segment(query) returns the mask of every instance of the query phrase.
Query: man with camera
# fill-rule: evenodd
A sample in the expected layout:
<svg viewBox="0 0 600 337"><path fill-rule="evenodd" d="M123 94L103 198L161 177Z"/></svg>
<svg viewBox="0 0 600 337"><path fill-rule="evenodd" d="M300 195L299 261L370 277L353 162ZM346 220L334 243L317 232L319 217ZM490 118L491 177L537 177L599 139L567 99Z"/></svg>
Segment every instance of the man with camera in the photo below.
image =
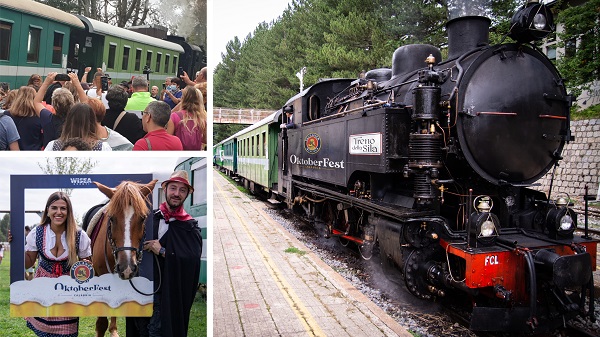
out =
<svg viewBox="0 0 600 337"><path fill-rule="evenodd" d="M87 96L91 98L101 98L102 101L106 109L109 109L108 102L106 99L106 92L108 91L110 78L108 75L104 74L99 67L98 70L94 75L92 85L88 91L87 89Z"/></svg>

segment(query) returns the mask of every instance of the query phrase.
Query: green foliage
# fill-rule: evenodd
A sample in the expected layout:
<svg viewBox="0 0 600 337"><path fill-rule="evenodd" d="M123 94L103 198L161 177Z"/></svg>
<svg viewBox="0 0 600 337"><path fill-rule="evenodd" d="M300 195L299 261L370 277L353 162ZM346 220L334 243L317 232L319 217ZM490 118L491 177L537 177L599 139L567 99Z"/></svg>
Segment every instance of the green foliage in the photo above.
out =
<svg viewBox="0 0 600 337"><path fill-rule="evenodd" d="M5 214L0 221L0 242L6 242L7 240L8 231L10 228L10 214Z"/></svg>
<svg viewBox="0 0 600 337"><path fill-rule="evenodd" d="M595 119L596 119L600 118L600 103L599 105L595 105L585 109L581 111L575 111L577 107L573 107L572 111L571 112L571 116L573 120Z"/></svg>
<svg viewBox="0 0 600 337"><path fill-rule="evenodd" d="M589 89L589 85L592 80L600 80L600 0L591 0L583 2L580 6L572 7L568 6L560 11L556 22L564 24L564 31L557 34L559 38L558 46L564 48L568 45L578 40L576 49L567 48L566 53L566 57L559 57L557 61L557 67L566 81L568 89L573 95L578 96L582 91L582 89Z"/></svg>
<svg viewBox="0 0 600 337"><path fill-rule="evenodd" d="M361 72L383 67L391 67L393 53L399 46L415 43L425 43L444 48L447 43L445 28L447 9L445 0L293 0L279 18L269 23L263 22L242 41L237 37L230 41L220 63L215 67L214 80L214 105L223 107L279 109L299 91L300 82L295 74L304 66L308 70L303 79L305 88L317 82L322 78L357 78ZM513 12L521 0L492 0L492 40L499 41L508 31L509 22Z"/></svg>
<svg viewBox="0 0 600 337"><path fill-rule="evenodd" d="M214 145L243 129L249 125L243 124L213 124L213 133Z"/></svg>

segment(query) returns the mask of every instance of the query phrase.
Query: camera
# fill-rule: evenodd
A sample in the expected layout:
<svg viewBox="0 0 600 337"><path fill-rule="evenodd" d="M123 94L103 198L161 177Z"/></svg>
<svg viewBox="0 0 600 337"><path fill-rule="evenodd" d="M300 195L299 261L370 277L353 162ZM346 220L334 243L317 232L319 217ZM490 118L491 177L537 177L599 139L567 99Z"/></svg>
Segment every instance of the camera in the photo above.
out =
<svg viewBox="0 0 600 337"><path fill-rule="evenodd" d="M143 74L148 74L152 73L152 71L149 65L145 65L143 69Z"/></svg>
<svg viewBox="0 0 600 337"><path fill-rule="evenodd" d="M55 81L70 81L70 76L69 78L68 74L57 74L55 77Z"/></svg>
<svg viewBox="0 0 600 337"><path fill-rule="evenodd" d="M166 83L163 83L162 86L163 90L166 89Z"/></svg>
<svg viewBox="0 0 600 337"><path fill-rule="evenodd" d="M107 91L109 87L109 82L108 84L109 78L109 77L105 75L104 75L102 76L101 77L101 90L103 91Z"/></svg>
<svg viewBox="0 0 600 337"><path fill-rule="evenodd" d="M177 77L182 77L180 76L184 75L184 71L183 67L179 67L178 70Z"/></svg>

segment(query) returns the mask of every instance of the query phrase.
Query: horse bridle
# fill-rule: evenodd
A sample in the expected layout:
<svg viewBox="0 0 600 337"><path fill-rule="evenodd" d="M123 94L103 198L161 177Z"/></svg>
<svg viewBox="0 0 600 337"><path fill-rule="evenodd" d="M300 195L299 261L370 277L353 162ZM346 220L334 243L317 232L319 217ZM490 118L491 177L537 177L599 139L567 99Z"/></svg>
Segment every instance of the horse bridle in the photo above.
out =
<svg viewBox="0 0 600 337"><path fill-rule="evenodd" d="M131 247L125 246L121 247L117 247L115 242L112 236L111 223L112 225L112 217L109 217L107 223L107 240L105 242L104 256L107 270L110 270L110 268L106 251L107 251L106 242L110 242L110 244L114 259L114 273L116 273L117 263L117 256L118 252L123 251L130 250L136 252L136 261L137 265L141 266L142 259L143 255L143 240L146 236L146 231L145 220L144 218L143 225L143 231L142 240L140 240L140 248ZM158 271L159 275L159 284L157 288L154 292L150 293L145 293L136 288L131 279L129 279L129 283L135 291L141 294L146 296L150 296L156 294L160 289L162 282L162 277L160 267ZM158 259L155 254L155 260L157 267L159 264ZM138 268L137 273L139 273L139 267Z"/></svg>
<svg viewBox="0 0 600 337"><path fill-rule="evenodd" d="M142 239L140 242L140 248L130 247L125 246L121 247L117 247L115 242L112 236L111 226L113 218L109 216L107 223L107 233L108 241L110 242L111 248L115 262L115 273L116 271L117 252L129 250L136 252L136 262L138 265L142 262L143 252L143 239L146 235L145 218L143 224L143 232ZM107 269L108 267L108 260L107 263Z"/></svg>

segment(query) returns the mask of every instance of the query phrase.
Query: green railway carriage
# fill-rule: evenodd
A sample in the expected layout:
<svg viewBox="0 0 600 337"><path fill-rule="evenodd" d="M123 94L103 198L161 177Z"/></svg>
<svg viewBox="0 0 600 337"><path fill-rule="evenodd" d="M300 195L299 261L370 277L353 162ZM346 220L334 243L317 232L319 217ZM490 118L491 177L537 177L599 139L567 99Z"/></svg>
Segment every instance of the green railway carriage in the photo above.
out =
<svg viewBox="0 0 600 337"><path fill-rule="evenodd" d="M231 137L236 138L237 148L237 175L241 178L244 186L254 193L268 192L277 184L278 176L278 157L277 152L280 117L282 112L280 110L247 128L240 131Z"/></svg>
<svg viewBox="0 0 600 337"><path fill-rule="evenodd" d="M207 158L194 157L188 158L181 158L175 168L175 170L183 170L187 171L191 183L194 188L194 192L184 201L184 208L186 212L196 219L202 231L203 244L201 270L199 283L207 284L207 254L208 248L207 243L208 239L207 220L207 195L208 191L207 184L207 168L208 162Z"/></svg>
<svg viewBox="0 0 600 337"><path fill-rule="evenodd" d="M214 162L216 166L230 176L237 174L237 137L232 136L217 144L214 148Z"/></svg>
<svg viewBox="0 0 600 337"><path fill-rule="evenodd" d="M28 0L1 0L0 5L0 82L7 82L12 89L25 85L32 74L39 74L44 75L52 71L64 73L71 68L76 57L71 37L73 31L78 31L84 29L83 23L75 16L43 4Z"/></svg>
<svg viewBox="0 0 600 337"><path fill-rule="evenodd" d="M124 81L129 81L132 76L144 76L144 69L149 69L151 85L161 86L166 77L176 76L178 68L180 55L184 50L181 46L175 43L159 39L78 15L77 17L85 24L85 30L74 32L74 38L78 43L78 68L81 73L86 66L94 68L101 68L110 75L114 84Z"/></svg>

